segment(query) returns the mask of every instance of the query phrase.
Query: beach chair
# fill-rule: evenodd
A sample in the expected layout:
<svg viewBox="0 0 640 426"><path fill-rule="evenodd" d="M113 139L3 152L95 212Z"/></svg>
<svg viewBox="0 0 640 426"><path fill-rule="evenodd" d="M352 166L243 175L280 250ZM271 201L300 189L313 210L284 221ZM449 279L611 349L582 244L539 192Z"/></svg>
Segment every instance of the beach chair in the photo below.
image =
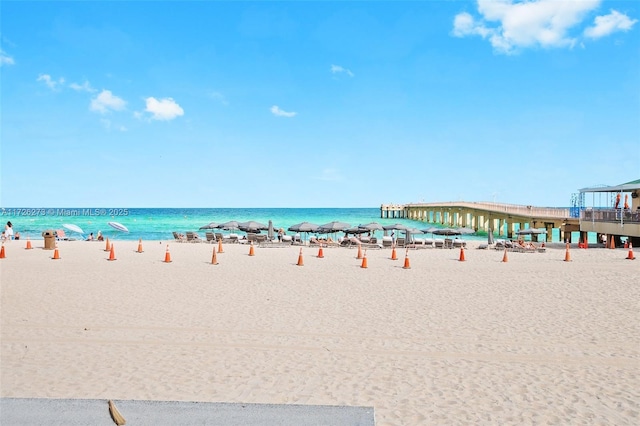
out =
<svg viewBox="0 0 640 426"><path fill-rule="evenodd" d="M178 233L174 231L173 234L175 242L177 242L181 243L186 241L186 239L183 235L179 234Z"/></svg>
<svg viewBox="0 0 640 426"><path fill-rule="evenodd" d="M55 231L55 235L57 240L60 241L66 241L70 240L66 235L65 231L62 229L60 229Z"/></svg>
<svg viewBox="0 0 640 426"><path fill-rule="evenodd" d="M393 241L392 237L388 236L383 236L382 239L382 244L383 248L391 248L393 245Z"/></svg>
<svg viewBox="0 0 640 426"><path fill-rule="evenodd" d="M229 238L228 238L230 243L239 243L240 241L240 240L237 234L229 234Z"/></svg>
<svg viewBox="0 0 640 426"><path fill-rule="evenodd" d="M207 243L214 243L216 242L215 235L211 232L206 232L205 234Z"/></svg>
<svg viewBox="0 0 640 426"><path fill-rule="evenodd" d="M187 232L186 235L187 242L198 243L202 242L203 241L200 237L196 232Z"/></svg>
<svg viewBox="0 0 640 426"><path fill-rule="evenodd" d="M453 249L453 240L451 239L445 239L443 248Z"/></svg>
<svg viewBox="0 0 640 426"><path fill-rule="evenodd" d="M251 243L253 242L254 244L257 243L257 238L258 234L252 233L247 233L247 237L246 241L249 243Z"/></svg>
<svg viewBox="0 0 640 426"><path fill-rule="evenodd" d="M459 239L454 239L453 242L453 248L459 248L466 247L466 241Z"/></svg>
<svg viewBox="0 0 640 426"><path fill-rule="evenodd" d="M443 249L445 246L445 241L440 239L436 239L435 241L434 239L434 244L435 248L438 248Z"/></svg>

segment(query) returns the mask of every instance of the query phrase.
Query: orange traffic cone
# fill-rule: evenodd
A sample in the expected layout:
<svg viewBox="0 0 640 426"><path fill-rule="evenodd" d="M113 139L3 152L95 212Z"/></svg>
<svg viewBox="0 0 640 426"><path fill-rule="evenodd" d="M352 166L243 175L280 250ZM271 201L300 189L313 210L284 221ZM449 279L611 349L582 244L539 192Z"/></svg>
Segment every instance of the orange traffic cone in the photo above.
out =
<svg viewBox="0 0 640 426"><path fill-rule="evenodd" d="M630 243L628 244L629 248L629 252L627 257L626 258L626 259L631 260L635 260L635 257L633 251L632 243Z"/></svg>
<svg viewBox="0 0 640 426"><path fill-rule="evenodd" d="M365 250L363 255L362 260L361 268L368 268L368 264L366 254L366 250Z"/></svg>
<svg viewBox="0 0 640 426"><path fill-rule="evenodd" d="M610 236L610 242L609 247L610 249L614 249L616 248L615 244L615 240L614 236Z"/></svg>
<svg viewBox="0 0 640 426"><path fill-rule="evenodd" d="M304 266L303 260L302 249L301 247L300 249L299 255L298 257L297 266Z"/></svg>
<svg viewBox="0 0 640 426"><path fill-rule="evenodd" d="M505 248L503 257L502 262L507 263L505 262L509 262L508 261L507 249Z"/></svg>
<svg viewBox="0 0 640 426"><path fill-rule="evenodd" d="M111 244L110 253L108 260L111 261L112 261L116 260L115 255L114 244Z"/></svg>
<svg viewBox="0 0 640 426"><path fill-rule="evenodd" d="M253 242L250 243L249 256L255 256L255 254Z"/></svg>
<svg viewBox="0 0 640 426"><path fill-rule="evenodd" d="M465 259L464 248L462 247L461 246L460 251L459 261L465 261Z"/></svg>
<svg viewBox="0 0 640 426"><path fill-rule="evenodd" d="M405 258L404 263L403 269L410 269L410 263L408 255L408 250L406 250Z"/></svg>
<svg viewBox="0 0 640 426"><path fill-rule="evenodd" d="M566 251L564 261L567 262L571 261L570 250L569 252L570 246L571 245L567 243L566 246Z"/></svg>
<svg viewBox="0 0 640 426"><path fill-rule="evenodd" d="M57 260L61 259L60 257L57 243L56 242L54 253L52 258L53 260Z"/></svg>
<svg viewBox="0 0 640 426"><path fill-rule="evenodd" d="M322 244L320 244L317 257L320 258L324 258L323 251L323 249Z"/></svg>
<svg viewBox="0 0 640 426"><path fill-rule="evenodd" d="M6 256L4 242L3 242L1 247L0 250L0 259L2 259L6 258Z"/></svg>
<svg viewBox="0 0 640 426"><path fill-rule="evenodd" d="M223 250L222 239L220 239L222 238L218 239L218 253L222 253L224 252Z"/></svg>
<svg viewBox="0 0 640 426"><path fill-rule="evenodd" d="M143 250L142 241L140 237L138 246L137 251L137 253L143 253Z"/></svg>
<svg viewBox="0 0 640 426"><path fill-rule="evenodd" d="M216 253L216 250L214 246L212 257L211 264L216 265L218 264Z"/></svg>
<svg viewBox="0 0 640 426"><path fill-rule="evenodd" d="M395 245L392 246L391 260L396 260L398 259L397 256Z"/></svg>
<svg viewBox="0 0 640 426"><path fill-rule="evenodd" d="M169 245L167 245L166 252L165 256L164 263L170 263L172 262L171 257L169 250Z"/></svg>
<svg viewBox="0 0 640 426"><path fill-rule="evenodd" d="M358 244L357 260L358 259L362 259L363 257L361 248L361 244Z"/></svg>
<svg viewBox="0 0 640 426"><path fill-rule="evenodd" d="M110 251L110 244L109 239L107 236L105 250L103 251Z"/></svg>
<svg viewBox="0 0 640 426"><path fill-rule="evenodd" d="M28 236L27 239L25 250L26 249L31 249L33 248L30 240Z"/></svg>

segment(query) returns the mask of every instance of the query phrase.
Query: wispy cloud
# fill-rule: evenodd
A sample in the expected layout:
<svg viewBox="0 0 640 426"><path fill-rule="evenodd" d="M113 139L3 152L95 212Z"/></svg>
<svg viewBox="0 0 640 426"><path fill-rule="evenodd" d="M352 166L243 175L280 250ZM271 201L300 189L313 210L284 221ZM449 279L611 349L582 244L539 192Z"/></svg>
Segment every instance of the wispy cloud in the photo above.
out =
<svg viewBox="0 0 640 426"><path fill-rule="evenodd" d="M593 26L589 27L584 31L584 36L595 39L606 36L618 31L629 31L639 21L636 19L631 19L626 15L612 9L610 14L596 17Z"/></svg>
<svg viewBox="0 0 640 426"><path fill-rule="evenodd" d="M102 92L92 99L90 106L90 110L105 114L111 111L119 111L124 109L127 103L121 98L112 94L112 92L108 90L102 90Z"/></svg>
<svg viewBox="0 0 640 426"><path fill-rule="evenodd" d="M61 76L57 81L53 79L50 75L46 74L40 74L37 79L36 81L40 81L44 83L49 88L54 91L60 90L59 88L63 83L64 85L65 79Z"/></svg>
<svg viewBox="0 0 640 426"><path fill-rule="evenodd" d="M575 32L577 27L584 23L587 16L599 7L601 0L562 1L552 0L517 1L512 0L477 0L479 19L464 11L455 16L453 24L453 35L457 37L478 36L489 41L497 53L512 54L523 48L537 47L550 48L574 47L580 36L579 32ZM607 35L616 30L628 30L636 22L625 15L613 11L610 15L596 18L595 26L585 31L585 35L594 38Z"/></svg>
<svg viewBox="0 0 640 426"><path fill-rule="evenodd" d="M85 80L82 84L79 84L74 82L69 84L69 87L77 91L81 91L92 93L97 91L93 88L88 81Z"/></svg>
<svg viewBox="0 0 640 426"><path fill-rule="evenodd" d="M331 168L327 168L322 170L320 174L316 179L324 181L341 181L344 179L343 178L339 170Z"/></svg>
<svg viewBox="0 0 640 426"><path fill-rule="evenodd" d="M211 98L215 100L220 102L221 104L226 106L230 104L229 103L226 99L224 95L219 92L211 92L209 95Z"/></svg>
<svg viewBox="0 0 640 426"><path fill-rule="evenodd" d="M105 118L101 118L100 121L104 128L109 131L114 130L120 131L123 132L127 131L126 127L122 125L114 125L111 121L111 120Z"/></svg>
<svg viewBox="0 0 640 426"><path fill-rule="evenodd" d="M157 120L168 121L175 119L176 117L184 115L184 110L171 98L157 99L153 97L148 97L146 100L146 106L145 111L152 114L151 119Z"/></svg>
<svg viewBox="0 0 640 426"><path fill-rule="evenodd" d="M297 115L297 112L288 112L281 109L276 105L275 105L270 108L270 110L274 115L284 117L293 117Z"/></svg>
<svg viewBox="0 0 640 426"><path fill-rule="evenodd" d="M354 77L354 75L352 71L343 67L339 65L334 65L332 64L330 69L332 74L340 74L344 73L350 77Z"/></svg>
<svg viewBox="0 0 640 426"><path fill-rule="evenodd" d="M0 49L0 67L6 65L14 65L15 61L13 57L9 56L4 50Z"/></svg>

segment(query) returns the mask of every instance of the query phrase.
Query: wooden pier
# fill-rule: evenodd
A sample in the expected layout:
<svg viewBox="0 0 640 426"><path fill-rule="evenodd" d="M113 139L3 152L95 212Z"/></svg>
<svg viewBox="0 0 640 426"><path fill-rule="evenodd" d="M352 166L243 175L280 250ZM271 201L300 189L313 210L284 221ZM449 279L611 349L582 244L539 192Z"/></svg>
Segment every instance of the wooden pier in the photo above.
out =
<svg viewBox="0 0 640 426"><path fill-rule="evenodd" d="M559 229L561 241L571 242L571 232L580 231L579 219L570 217L569 208L550 208L499 203L454 201L453 202L401 204L381 204L381 218L399 218L454 227L466 227L486 232L490 229L499 231L497 235L512 238L517 229L524 229L526 224L531 228L543 228L547 231L546 240L551 241L553 228Z"/></svg>

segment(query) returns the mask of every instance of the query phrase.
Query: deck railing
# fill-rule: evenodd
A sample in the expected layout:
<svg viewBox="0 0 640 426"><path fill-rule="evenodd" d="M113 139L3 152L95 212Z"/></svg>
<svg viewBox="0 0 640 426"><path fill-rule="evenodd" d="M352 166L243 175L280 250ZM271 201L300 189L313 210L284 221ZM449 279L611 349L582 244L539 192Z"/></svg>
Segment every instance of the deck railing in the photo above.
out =
<svg viewBox="0 0 640 426"><path fill-rule="evenodd" d="M628 209L611 209L608 208L604 209L583 209L580 216L581 221L604 222L617 223L621 222L626 223L640 223L640 210L633 211Z"/></svg>

